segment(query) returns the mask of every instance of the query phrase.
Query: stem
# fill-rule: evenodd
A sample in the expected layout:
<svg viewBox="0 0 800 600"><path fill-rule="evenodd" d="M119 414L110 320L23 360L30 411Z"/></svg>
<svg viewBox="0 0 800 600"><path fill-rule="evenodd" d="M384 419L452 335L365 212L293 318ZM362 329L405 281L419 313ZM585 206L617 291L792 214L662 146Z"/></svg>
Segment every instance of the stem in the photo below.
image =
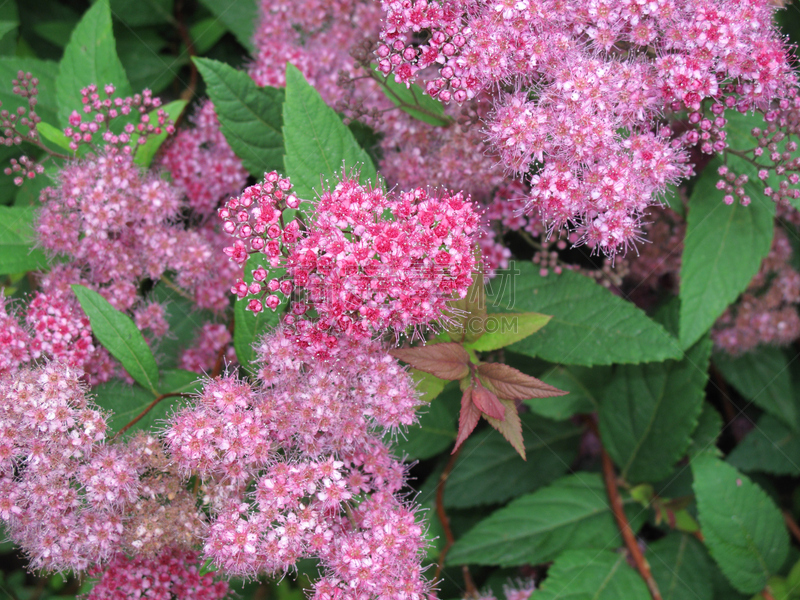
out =
<svg viewBox="0 0 800 600"><path fill-rule="evenodd" d="M768 586L761 591L761 594L764 600L775 600L774 596L772 595L771 591Z"/></svg>
<svg viewBox="0 0 800 600"><path fill-rule="evenodd" d="M651 573L649 565L643 555L625 514L623 502L618 490L615 472L612 461L601 442L601 450L603 474L612 512L622 535L626 546L635 564L637 569L647 585L653 600L663 600L658 587Z"/></svg>
<svg viewBox="0 0 800 600"><path fill-rule="evenodd" d="M792 515L789 510L783 510L782 513L787 527L797 541L800 541L800 527Z"/></svg>
<svg viewBox="0 0 800 600"><path fill-rule="evenodd" d="M187 394L175 392L157 396L145 409L116 433L113 437L111 441L115 440L139 421L162 400L169 397L182 396L186 396Z"/></svg>
<svg viewBox="0 0 800 600"><path fill-rule="evenodd" d="M198 83L198 71L194 61L190 59L196 55L196 50L194 46L193 41L186 27L183 17L183 0L178 0L175 4L175 20L174 24L181 40L186 47L190 58L189 62L190 76L189 84L179 96L185 100L189 100L194 97Z"/></svg>
<svg viewBox="0 0 800 600"><path fill-rule="evenodd" d="M434 582L439 582L446 556L451 546L456 542L451 528L449 519L444 508L443 500L446 482L454 466L463 446L462 444L451 456L441 475L437 486L436 497L436 512L444 531L446 542L440 553L438 558L436 571L434 577ZM467 566L465 564L462 569L465 586L465 597L478 597L477 589L472 579Z"/></svg>

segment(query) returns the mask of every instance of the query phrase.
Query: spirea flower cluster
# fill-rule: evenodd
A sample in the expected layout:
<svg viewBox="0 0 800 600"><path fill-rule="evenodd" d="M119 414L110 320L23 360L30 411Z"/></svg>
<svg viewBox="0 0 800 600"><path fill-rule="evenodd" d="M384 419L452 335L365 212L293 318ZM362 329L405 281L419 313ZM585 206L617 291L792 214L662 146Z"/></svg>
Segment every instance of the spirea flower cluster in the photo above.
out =
<svg viewBox="0 0 800 600"><path fill-rule="evenodd" d="M296 219L282 227L283 208L296 209L301 202L291 191L291 182L273 172L266 174L264 182L246 189L240 197L229 200L219 213L224 222L223 229L237 240L224 252L239 264L255 259L257 265L250 286L240 279L232 290L240 299L256 295L248 304L251 311L260 312L265 305L274 311L291 294L308 293L303 299L292 301L291 312L297 316L306 315L310 309L316 311L318 328L362 336L389 327L401 331L437 320L443 312L447 300L464 296L472 280L471 274L475 261L472 251L472 241L478 227L478 215L461 193L431 193L423 189L393 194L358 183L357 179L345 178L321 195L311 222L302 231L300 221ZM269 274L276 269L282 269L280 277ZM258 254L265 255L260 265Z"/></svg>

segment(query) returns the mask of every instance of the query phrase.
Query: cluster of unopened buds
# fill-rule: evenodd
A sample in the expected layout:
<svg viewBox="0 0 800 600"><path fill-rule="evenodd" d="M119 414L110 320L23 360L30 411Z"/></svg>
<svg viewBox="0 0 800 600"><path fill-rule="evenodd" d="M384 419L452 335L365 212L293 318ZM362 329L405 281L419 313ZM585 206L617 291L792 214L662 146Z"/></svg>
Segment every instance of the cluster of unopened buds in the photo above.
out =
<svg viewBox="0 0 800 600"><path fill-rule="evenodd" d="M306 225L297 218L284 225L284 209L297 209L301 202L291 191L291 183L274 172L266 174L263 182L246 189L239 198L232 198L219 212L225 231L237 240L224 252L239 265L262 255L264 262L253 271L253 282L238 281L231 290L241 299L252 296L247 306L251 311L274 310L291 295L305 292L308 297L292 301L289 322L315 311L319 328L367 337L374 330L390 327L400 331L439 319L448 300L463 297L472 280L471 273L475 263L472 248L478 229L479 214L462 194L445 192L437 196L421 188L397 194L385 194L381 189L360 184L357 179L345 178L321 195L313 217Z"/></svg>

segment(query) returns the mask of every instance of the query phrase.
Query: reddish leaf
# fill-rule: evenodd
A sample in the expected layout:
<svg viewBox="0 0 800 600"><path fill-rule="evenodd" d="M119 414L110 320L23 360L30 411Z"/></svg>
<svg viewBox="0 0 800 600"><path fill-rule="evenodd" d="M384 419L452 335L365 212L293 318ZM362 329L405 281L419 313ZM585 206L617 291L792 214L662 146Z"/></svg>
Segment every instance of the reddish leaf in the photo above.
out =
<svg viewBox="0 0 800 600"><path fill-rule="evenodd" d="M501 398L511 400L522 400L564 395L568 393L545 383L531 376L525 374L507 365L496 363L483 363L478 366L478 371L484 383Z"/></svg>
<svg viewBox="0 0 800 600"><path fill-rule="evenodd" d="M459 417L459 428L457 438L452 453L455 453L460 446L470 435L476 426L480 418L481 413L473 402L472 394L473 390L470 386L464 390L462 397L461 410Z"/></svg>
<svg viewBox="0 0 800 600"><path fill-rule="evenodd" d="M505 408L505 419L501 421L489 416L485 416L488 422L507 439L515 450L519 453L523 460L526 460L525 450L522 433L522 426L514 400L500 399Z"/></svg>
<svg viewBox="0 0 800 600"><path fill-rule="evenodd" d="M478 382L474 382L477 384L472 391L472 400L475 406L483 413L501 421L505 419L505 408L496 395L487 389Z"/></svg>
<svg viewBox="0 0 800 600"><path fill-rule="evenodd" d="M391 349L390 354L396 358L408 363L415 368L445 380L459 380L469 375L469 355L459 343L441 343L411 348Z"/></svg>

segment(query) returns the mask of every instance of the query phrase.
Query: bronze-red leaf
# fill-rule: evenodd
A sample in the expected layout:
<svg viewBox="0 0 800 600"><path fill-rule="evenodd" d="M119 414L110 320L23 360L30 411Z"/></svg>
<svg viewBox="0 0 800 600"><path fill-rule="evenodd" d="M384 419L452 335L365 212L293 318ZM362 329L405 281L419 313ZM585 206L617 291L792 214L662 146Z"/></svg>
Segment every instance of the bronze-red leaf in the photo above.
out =
<svg viewBox="0 0 800 600"><path fill-rule="evenodd" d="M470 357L466 351L459 343L440 343L417 347L396 349L389 351L392 356L405 362L417 369L446 380L460 380L469 374Z"/></svg>
<svg viewBox="0 0 800 600"><path fill-rule="evenodd" d="M564 395L568 393L543 382L531 376L525 374L507 365L496 363L483 363L478 366L478 372L484 383L501 398L511 400L522 400Z"/></svg>
<svg viewBox="0 0 800 600"><path fill-rule="evenodd" d="M483 413L500 421L504 420L505 416L505 408L496 395L487 389L478 382L474 382L477 384L472 391L472 400L475 406Z"/></svg>
<svg viewBox="0 0 800 600"><path fill-rule="evenodd" d="M462 443L467 439L474 429L480 419L481 413L473 403L472 394L473 388L469 387L464 390L462 397L461 408L459 419L459 428L457 438L452 453L455 453Z"/></svg>

